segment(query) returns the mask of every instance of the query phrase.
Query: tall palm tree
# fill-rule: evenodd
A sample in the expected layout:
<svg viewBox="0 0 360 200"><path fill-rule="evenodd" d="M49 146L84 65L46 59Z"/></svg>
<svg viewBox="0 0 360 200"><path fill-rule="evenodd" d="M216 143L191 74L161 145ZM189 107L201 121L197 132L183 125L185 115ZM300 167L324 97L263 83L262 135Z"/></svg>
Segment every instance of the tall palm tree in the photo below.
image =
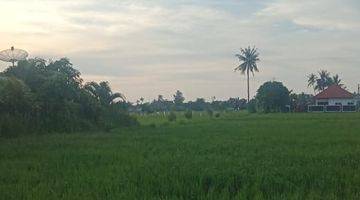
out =
<svg viewBox="0 0 360 200"><path fill-rule="evenodd" d="M88 91L93 95L99 100L101 104L105 105L109 105L113 103L116 99L120 99L123 101L127 100L126 99L124 95L120 93L113 93L110 87L108 82L100 82L99 84L95 82L88 82L90 83L86 83L84 87Z"/></svg>
<svg viewBox="0 0 360 200"><path fill-rule="evenodd" d="M254 76L254 72L258 72L259 71L257 67L257 62L260 61L259 56L259 54L257 48L253 47L251 48L250 46L244 49L242 47L240 50L240 54L236 54L235 56L239 59L240 65L234 69L236 70L234 71L239 71L243 74L245 74L246 72L247 78L247 98L248 102L250 101L250 97L249 80L249 75L250 71Z"/></svg>

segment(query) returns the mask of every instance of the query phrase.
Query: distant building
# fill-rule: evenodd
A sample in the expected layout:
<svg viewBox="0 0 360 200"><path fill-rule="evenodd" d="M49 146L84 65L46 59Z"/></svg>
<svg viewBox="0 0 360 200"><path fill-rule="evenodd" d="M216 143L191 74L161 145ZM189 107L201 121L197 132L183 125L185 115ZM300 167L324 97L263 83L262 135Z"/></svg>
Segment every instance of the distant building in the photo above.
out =
<svg viewBox="0 0 360 200"><path fill-rule="evenodd" d="M337 85L334 85L330 86L326 89L315 96L316 105L355 105L355 99L353 94L348 91Z"/></svg>
<svg viewBox="0 0 360 200"><path fill-rule="evenodd" d="M312 105L308 107L308 111L311 112L352 112L356 111L356 100L355 95L348 91L337 85L332 85L318 94L314 97L316 105Z"/></svg>

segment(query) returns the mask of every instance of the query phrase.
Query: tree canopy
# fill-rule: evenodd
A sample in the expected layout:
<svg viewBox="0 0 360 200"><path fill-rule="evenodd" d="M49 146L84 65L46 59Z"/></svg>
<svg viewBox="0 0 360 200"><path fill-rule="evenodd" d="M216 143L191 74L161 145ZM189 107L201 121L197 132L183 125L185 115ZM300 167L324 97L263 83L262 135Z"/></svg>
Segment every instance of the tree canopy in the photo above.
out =
<svg viewBox="0 0 360 200"><path fill-rule="evenodd" d="M273 81L268 81L270 82L266 82L262 85L260 87L257 92L256 97L257 106L260 111L267 112L279 112L284 111L286 110L286 106L290 104L290 98L289 96L290 92L281 82Z"/></svg>
<svg viewBox="0 0 360 200"><path fill-rule="evenodd" d="M119 93L113 93L108 83L104 82L97 83L93 82L83 84L79 71L75 69L70 61L65 58L48 62L43 59L36 58L17 62L18 65L7 68L4 72L0 73L0 133L9 132L40 132L44 131L49 132L53 131L68 132L95 129L107 129L118 126L136 124L135 120L127 114L125 107L121 105L125 99L123 95ZM114 101L117 99L121 101Z"/></svg>

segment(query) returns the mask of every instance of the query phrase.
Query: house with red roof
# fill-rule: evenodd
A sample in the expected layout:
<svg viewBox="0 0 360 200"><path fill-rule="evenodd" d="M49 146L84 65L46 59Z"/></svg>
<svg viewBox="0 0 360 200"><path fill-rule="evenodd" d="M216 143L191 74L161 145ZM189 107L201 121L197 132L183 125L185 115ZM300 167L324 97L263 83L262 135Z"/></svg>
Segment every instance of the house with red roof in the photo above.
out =
<svg viewBox="0 0 360 200"><path fill-rule="evenodd" d="M356 100L354 94L353 94L340 86L336 85L332 85L316 95L315 94L315 99L316 105L309 106L309 111L326 112L352 112L356 110Z"/></svg>

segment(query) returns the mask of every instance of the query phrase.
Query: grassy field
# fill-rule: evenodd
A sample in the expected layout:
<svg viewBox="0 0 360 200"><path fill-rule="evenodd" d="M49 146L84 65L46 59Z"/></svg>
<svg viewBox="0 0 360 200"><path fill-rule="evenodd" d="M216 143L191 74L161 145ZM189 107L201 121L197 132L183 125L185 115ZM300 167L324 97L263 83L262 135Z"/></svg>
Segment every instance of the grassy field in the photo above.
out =
<svg viewBox="0 0 360 200"><path fill-rule="evenodd" d="M197 114L191 121L181 118L172 123L166 122L166 118L159 116L150 116L140 117L142 127L103 133L54 134L25 136L13 138L0 138L0 199L174 199L360 199L360 113L322 114L269 114L263 115L240 113L222 114L220 118L211 118Z"/></svg>

